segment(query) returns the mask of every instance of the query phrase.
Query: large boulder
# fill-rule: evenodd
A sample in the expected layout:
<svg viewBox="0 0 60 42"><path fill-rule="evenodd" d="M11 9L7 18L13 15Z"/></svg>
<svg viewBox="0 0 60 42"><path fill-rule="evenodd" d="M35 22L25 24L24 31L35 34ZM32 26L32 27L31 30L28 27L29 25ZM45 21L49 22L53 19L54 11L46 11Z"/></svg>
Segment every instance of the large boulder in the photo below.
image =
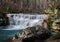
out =
<svg viewBox="0 0 60 42"><path fill-rule="evenodd" d="M6 14L0 14L0 26L5 26L9 24L9 22L8 18Z"/></svg>

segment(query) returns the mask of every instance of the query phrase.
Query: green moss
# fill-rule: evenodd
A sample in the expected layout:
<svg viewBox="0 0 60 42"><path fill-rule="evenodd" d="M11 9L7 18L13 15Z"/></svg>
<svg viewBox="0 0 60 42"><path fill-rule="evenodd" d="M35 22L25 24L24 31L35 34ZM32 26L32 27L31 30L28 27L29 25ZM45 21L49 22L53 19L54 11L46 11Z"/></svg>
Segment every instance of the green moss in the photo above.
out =
<svg viewBox="0 0 60 42"><path fill-rule="evenodd" d="M52 22L50 18L48 22L49 27L52 27L53 21Z"/></svg>

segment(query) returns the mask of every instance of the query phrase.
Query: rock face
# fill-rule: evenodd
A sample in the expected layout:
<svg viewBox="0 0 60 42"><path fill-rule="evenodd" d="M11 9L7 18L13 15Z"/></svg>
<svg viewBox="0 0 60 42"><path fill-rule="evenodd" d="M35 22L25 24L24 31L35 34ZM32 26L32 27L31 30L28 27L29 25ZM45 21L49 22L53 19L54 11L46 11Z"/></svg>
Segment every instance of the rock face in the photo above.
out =
<svg viewBox="0 0 60 42"><path fill-rule="evenodd" d="M51 7L52 6L56 6L60 4L60 1L58 0L0 0L0 12L5 12L3 13L9 12L7 13L12 12L40 12L38 11L42 12L43 11L44 13L44 10Z"/></svg>
<svg viewBox="0 0 60 42"><path fill-rule="evenodd" d="M9 22L8 18L6 14L0 14L0 26L5 26L9 24Z"/></svg>
<svg viewBox="0 0 60 42"><path fill-rule="evenodd" d="M29 27L25 29L20 33L17 35L15 35L15 36L4 41L5 42L40 42L41 41L42 42L48 38L50 37L50 32L46 30L40 26L36 26L34 27Z"/></svg>

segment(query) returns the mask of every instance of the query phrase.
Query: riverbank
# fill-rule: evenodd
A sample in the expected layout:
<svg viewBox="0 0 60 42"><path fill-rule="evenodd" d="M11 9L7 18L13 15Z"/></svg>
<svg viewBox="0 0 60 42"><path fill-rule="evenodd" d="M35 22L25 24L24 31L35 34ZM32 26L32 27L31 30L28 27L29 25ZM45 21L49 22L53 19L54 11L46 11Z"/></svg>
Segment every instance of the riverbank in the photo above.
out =
<svg viewBox="0 0 60 42"><path fill-rule="evenodd" d="M55 34L49 30L47 30L38 25L37 26L29 27L28 26L25 30L24 28L23 31L19 33L17 34L19 35L13 35L15 36L8 38L10 39L8 39L3 42L60 42L60 35L59 37L60 33L55 33ZM52 33L53 33L53 34L52 35Z"/></svg>
<svg viewBox="0 0 60 42"><path fill-rule="evenodd" d="M38 25L38 26L33 27L29 27L25 29L20 33L19 34L12 37L4 41L5 42L38 42L36 41L40 42L41 41L42 42L49 38L51 36L50 32L42 28L40 28L42 27Z"/></svg>

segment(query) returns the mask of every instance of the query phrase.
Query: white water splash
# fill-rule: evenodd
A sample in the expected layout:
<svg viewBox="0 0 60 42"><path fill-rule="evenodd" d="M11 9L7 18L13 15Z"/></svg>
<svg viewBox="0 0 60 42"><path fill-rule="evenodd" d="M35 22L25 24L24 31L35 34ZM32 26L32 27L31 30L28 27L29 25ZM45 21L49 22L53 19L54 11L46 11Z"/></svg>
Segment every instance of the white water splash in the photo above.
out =
<svg viewBox="0 0 60 42"><path fill-rule="evenodd" d="M47 15L43 14L38 15L38 14L33 15L35 14L31 15L32 14L23 14L19 13L21 14L7 14L7 15L9 19L10 25L5 29L2 30L16 30L25 29L25 28L34 26L38 25L42 25L43 20L47 18Z"/></svg>

